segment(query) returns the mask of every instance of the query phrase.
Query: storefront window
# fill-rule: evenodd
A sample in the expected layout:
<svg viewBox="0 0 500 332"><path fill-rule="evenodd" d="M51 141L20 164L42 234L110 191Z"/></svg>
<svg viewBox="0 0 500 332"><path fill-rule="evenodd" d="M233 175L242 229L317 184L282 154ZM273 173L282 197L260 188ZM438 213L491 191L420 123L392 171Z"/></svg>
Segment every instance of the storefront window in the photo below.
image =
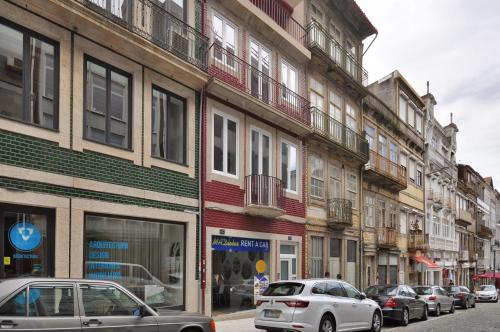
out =
<svg viewBox="0 0 500 332"><path fill-rule="evenodd" d="M52 210L41 209L0 204L0 233L2 237L0 248L0 278L10 278L30 276L49 277L53 277L54 237L54 214Z"/></svg>
<svg viewBox="0 0 500 332"><path fill-rule="evenodd" d="M218 236L212 236L212 302L214 315L233 312L255 308L255 294L260 294L266 289L269 282L270 268L270 242L267 240Z"/></svg>
<svg viewBox="0 0 500 332"><path fill-rule="evenodd" d="M118 282L127 288L150 305L157 307L183 308L185 303L184 298L185 242L185 229L183 225L167 223L100 216L87 215L85 223L85 277L91 279L109 280Z"/></svg>

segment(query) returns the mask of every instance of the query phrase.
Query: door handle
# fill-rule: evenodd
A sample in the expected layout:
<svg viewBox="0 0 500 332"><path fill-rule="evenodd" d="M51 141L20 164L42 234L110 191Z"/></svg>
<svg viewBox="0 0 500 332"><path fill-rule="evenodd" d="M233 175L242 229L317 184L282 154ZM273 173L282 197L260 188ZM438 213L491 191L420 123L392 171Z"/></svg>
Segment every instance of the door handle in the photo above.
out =
<svg viewBox="0 0 500 332"><path fill-rule="evenodd" d="M97 319L92 319L88 321L84 321L82 324L85 326L95 326L100 325L103 323Z"/></svg>
<svg viewBox="0 0 500 332"><path fill-rule="evenodd" d="M12 320L4 320L0 322L0 328L5 329L9 329L17 326L18 324L13 322Z"/></svg>

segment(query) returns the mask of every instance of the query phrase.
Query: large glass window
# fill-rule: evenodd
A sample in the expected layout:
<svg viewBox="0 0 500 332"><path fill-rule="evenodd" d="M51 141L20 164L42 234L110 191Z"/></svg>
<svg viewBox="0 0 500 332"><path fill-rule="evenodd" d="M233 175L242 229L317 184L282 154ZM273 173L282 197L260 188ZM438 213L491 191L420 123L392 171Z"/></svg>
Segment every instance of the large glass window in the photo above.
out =
<svg viewBox="0 0 500 332"><path fill-rule="evenodd" d="M83 307L86 317L126 316L139 316L140 314L139 304L118 288L108 285L80 285L80 291L81 289Z"/></svg>
<svg viewBox="0 0 500 332"><path fill-rule="evenodd" d="M85 91L84 138L106 144L128 149L132 147L131 133L132 129L131 125L132 113L131 107L132 97L131 91L132 79L131 75L111 66L94 59L86 57L85 62Z"/></svg>
<svg viewBox="0 0 500 332"><path fill-rule="evenodd" d="M238 137L239 133L238 126L238 122L232 118L230 118L223 114L218 112L214 113L213 120L213 170L219 172L235 176L237 175L238 159Z"/></svg>
<svg viewBox="0 0 500 332"><path fill-rule="evenodd" d="M1 116L51 129L58 129L58 59L58 44L27 30L19 30L4 23L0 23L0 116Z"/></svg>
<svg viewBox="0 0 500 332"><path fill-rule="evenodd" d="M288 191L296 193L297 192L298 174L298 166L297 168L298 160L297 149L296 145L291 144L286 142L282 142L282 154L281 158L282 170L281 172L283 184Z"/></svg>
<svg viewBox="0 0 500 332"><path fill-rule="evenodd" d="M163 90L157 87L153 87L152 116L152 155L158 157L171 161L183 164L187 163L186 162L186 100L169 92Z"/></svg>
<svg viewBox="0 0 500 332"><path fill-rule="evenodd" d="M74 317L74 292L72 284L54 286L50 285L39 284L29 286L29 317Z"/></svg>
<svg viewBox="0 0 500 332"><path fill-rule="evenodd" d="M0 262L0 278L12 278L29 276L48 277L53 277L54 239L54 212L50 210L9 205L0 204L0 256L2 259Z"/></svg>
<svg viewBox="0 0 500 332"><path fill-rule="evenodd" d="M87 215L85 222L85 277L91 279L113 280L122 284L147 303L159 307L177 307L182 308L184 304L185 241L185 229L183 225L103 216Z"/></svg>

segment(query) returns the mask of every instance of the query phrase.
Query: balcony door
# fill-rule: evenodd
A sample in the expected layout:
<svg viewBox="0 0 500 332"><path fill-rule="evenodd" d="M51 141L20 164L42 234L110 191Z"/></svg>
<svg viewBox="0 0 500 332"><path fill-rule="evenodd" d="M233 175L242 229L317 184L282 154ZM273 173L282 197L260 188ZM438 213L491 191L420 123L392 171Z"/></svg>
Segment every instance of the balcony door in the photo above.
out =
<svg viewBox="0 0 500 332"><path fill-rule="evenodd" d="M322 11L318 7L311 3L311 19L315 22L309 32L310 34L310 40L319 47L323 50L325 50L325 32L323 31L324 15Z"/></svg>
<svg viewBox="0 0 500 332"><path fill-rule="evenodd" d="M357 78L357 70L356 66L357 56L356 47L352 42L348 41L346 41L347 56L346 57L346 69L347 71L352 77Z"/></svg>
<svg viewBox="0 0 500 332"><path fill-rule="evenodd" d="M343 190L342 176L342 172L341 168L335 165L330 165L329 170L329 198L332 199L337 199L342 198Z"/></svg>
<svg viewBox="0 0 500 332"><path fill-rule="evenodd" d="M331 136L334 140L338 142L342 142L342 126L343 122L342 105L342 98L338 93L331 91L329 97L329 116L335 121L330 121L329 131Z"/></svg>
<svg viewBox="0 0 500 332"><path fill-rule="evenodd" d="M252 128L250 136L251 146L251 167L252 183L251 187L252 203L260 205L269 205L272 197L272 185L275 183L270 179L271 169L271 162L272 150L271 135L265 131L257 128Z"/></svg>
<svg viewBox="0 0 500 332"><path fill-rule="evenodd" d="M270 101L271 75L271 53L269 50L253 39L250 40L250 58L249 60L251 65L250 86L251 92L253 96L267 103Z"/></svg>

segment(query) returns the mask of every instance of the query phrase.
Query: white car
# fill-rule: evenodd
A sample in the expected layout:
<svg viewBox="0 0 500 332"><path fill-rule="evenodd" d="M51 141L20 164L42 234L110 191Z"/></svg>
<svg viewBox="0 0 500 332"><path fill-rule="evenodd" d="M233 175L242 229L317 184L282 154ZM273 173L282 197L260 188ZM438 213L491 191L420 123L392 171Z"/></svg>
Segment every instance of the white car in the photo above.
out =
<svg viewBox="0 0 500 332"><path fill-rule="evenodd" d="M369 330L373 332L379 332L383 324L383 316L380 308L375 301L367 299L365 294L361 293L351 285L340 280L320 279L284 281L272 283L257 300L256 308L255 328L270 331L276 329L289 331L316 332L354 331Z"/></svg>
<svg viewBox="0 0 500 332"><path fill-rule="evenodd" d="M482 285L475 293L476 300L477 302L482 301L489 301L498 302L498 294L497 290L494 285Z"/></svg>

